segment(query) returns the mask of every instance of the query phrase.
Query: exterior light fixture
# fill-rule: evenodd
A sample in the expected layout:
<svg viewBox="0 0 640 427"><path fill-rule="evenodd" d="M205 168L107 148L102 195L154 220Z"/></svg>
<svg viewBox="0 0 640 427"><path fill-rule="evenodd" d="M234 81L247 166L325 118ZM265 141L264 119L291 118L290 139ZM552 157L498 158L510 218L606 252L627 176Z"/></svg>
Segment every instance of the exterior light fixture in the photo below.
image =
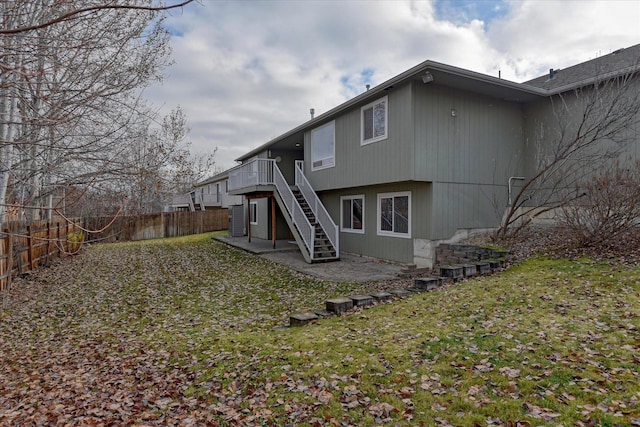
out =
<svg viewBox="0 0 640 427"><path fill-rule="evenodd" d="M434 78L432 74L428 71L424 71L426 72L421 76L422 81L426 84L432 82L433 82Z"/></svg>

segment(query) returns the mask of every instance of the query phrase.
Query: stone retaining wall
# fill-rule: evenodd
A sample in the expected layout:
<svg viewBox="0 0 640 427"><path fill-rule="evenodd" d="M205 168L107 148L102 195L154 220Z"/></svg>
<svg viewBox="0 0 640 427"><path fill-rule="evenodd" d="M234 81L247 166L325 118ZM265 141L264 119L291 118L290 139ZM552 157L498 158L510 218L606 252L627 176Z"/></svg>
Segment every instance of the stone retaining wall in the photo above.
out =
<svg viewBox="0 0 640 427"><path fill-rule="evenodd" d="M479 261L503 258L507 255L506 251L470 245L446 244L439 244L436 249L436 264L442 265L455 264L469 264Z"/></svg>

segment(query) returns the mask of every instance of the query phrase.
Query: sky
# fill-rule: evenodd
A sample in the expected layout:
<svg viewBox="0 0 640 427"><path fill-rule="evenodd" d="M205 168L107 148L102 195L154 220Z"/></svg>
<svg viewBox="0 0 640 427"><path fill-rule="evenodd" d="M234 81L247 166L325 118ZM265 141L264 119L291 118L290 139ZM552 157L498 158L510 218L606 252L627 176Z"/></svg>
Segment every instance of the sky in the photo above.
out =
<svg viewBox="0 0 640 427"><path fill-rule="evenodd" d="M216 167L221 170L236 166L236 158L309 120L311 107L319 115L365 91L367 83L373 87L426 60L431 60L518 82L522 82L546 73L551 68L560 69L640 43L640 0L476 0L391 1L377 0L293 0L283 1L251 0L200 0L180 10L172 10L165 24L171 33L173 65L166 69L163 81L147 89L145 96L165 114L179 105L188 115L192 153L207 153L216 148Z"/></svg>

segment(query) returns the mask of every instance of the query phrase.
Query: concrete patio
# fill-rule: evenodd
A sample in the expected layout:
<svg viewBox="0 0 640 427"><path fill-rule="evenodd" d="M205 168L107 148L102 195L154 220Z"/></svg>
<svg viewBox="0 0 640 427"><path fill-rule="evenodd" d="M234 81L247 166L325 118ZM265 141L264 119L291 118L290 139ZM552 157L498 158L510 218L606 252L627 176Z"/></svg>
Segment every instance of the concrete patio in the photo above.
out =
<svg viewBox="0 0 640 427"><path fill-rule="evenodd" d="M250 243L247 237L231 237L226 235L212 237L214 239L232 246L258 255L277 263L285 265L294 270L326 280L350 282L363 282L398 279L406 268L406 266L350 254L342 253L339 261L327 262L310 264L306 263L295 241L289 240L277 240L274 249L272 240L253 238Z"/></svg>

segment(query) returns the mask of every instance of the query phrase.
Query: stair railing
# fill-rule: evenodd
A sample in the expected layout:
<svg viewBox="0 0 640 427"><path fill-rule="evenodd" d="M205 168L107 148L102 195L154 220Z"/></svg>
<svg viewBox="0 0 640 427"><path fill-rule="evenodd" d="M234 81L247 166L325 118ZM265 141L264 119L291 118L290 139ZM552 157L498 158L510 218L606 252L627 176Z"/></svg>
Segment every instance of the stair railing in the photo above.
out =
<svg viewBox="0 0 640 427"><path fill-rule="evenodd" d="M190 211L195 211L195 191L191 191L188 196L188 200Z"/></svg>
<svg viewBox="0 0 640 427"><path fill-rule="evenodd" d="M296 162L295 171L295 184L299 189L313 213L317 221L324 231L336 252L336 256L339 257L339 229L329 214L314 190L313 189L306 178L302 170L303 162Z"/></svg>
<svg viewBox="0 0 640 427"><path fill-rule="evenodd" d="M294 195L289 185L286 181L276 163L272 160L273 182L294 224L297 228L308 250L311 259L314 260L314 249L315 229L311 224Z"/></svg>

